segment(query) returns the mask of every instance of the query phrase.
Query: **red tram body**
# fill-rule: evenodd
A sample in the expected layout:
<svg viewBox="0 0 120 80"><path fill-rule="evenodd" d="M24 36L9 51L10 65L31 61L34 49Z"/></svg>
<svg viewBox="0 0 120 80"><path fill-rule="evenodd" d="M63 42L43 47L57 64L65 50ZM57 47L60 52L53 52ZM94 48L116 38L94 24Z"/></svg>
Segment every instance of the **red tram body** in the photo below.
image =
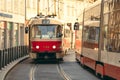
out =
<svg viewBox="0 0 120 80"><path fill-rule="evenodd" d="M67 54L68 50L70 50L72 46L71 42L72 38L72 31L70 27L65 24L63 31L64 31L63 34L64 32L63 41L63 45L64 53Z"/></svg>
<svg viewBox="0 0 120 80"><path fill-rule="evenodd" d="M75 46L74 47L76 55L76 59L80 59L80 56L79 56L81 53L82 40L82 25L81 27L80 25L78 30L75 30L75 45L74 43Z"/></svg>
<svg viewBox="0 0 120 80"><path fill-rule="evenodd" d="M30 56L31 58L36 60L37 59L50 59L52 58L62 60L64 55L64 51L65 52L63 48L63 30L64 26L63 22L59 20L54 18L46 17L40 18L39 16L37 17L36 17L30 20L28 25L29 27L29 50Z"/></svg>

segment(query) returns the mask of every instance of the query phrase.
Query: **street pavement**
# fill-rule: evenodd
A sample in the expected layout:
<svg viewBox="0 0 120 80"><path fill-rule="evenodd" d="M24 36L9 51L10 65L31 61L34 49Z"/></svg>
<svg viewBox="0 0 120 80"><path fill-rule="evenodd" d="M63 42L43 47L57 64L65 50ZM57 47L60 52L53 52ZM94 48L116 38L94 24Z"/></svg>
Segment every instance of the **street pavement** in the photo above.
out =
<svg viewBox="0 0 120 80"><path fill-rule="evenodd" d="M64 57L64 62L61 63L61 65L66 74L73 80L101 80L97 78L94 74L89 71L88 72L88 68L87 70L81 67L79 63L77 63L77 61L75 59L75 52L73 50L69 50L71 51L67 51L70 53Z"/></svg>
<svg viewBox="0 0 120 80"><path fill-rule="evenodd" d="M67 55L64 57L64 61L62 63L61 61L61 66L66 74L73 80L101 80L97 78L94 74L87 70L81 67L79 63L77 63L77 61L75 59L75 52L73 50L69 50ZM4 80L4 78L6 74L9 70L11 68L15 65L20 61L23 59L20 59L10 64L6 67L4 69L0 70L0 80ZM25 57L23 58L25 58L29 57L27 56Z"/></svg>

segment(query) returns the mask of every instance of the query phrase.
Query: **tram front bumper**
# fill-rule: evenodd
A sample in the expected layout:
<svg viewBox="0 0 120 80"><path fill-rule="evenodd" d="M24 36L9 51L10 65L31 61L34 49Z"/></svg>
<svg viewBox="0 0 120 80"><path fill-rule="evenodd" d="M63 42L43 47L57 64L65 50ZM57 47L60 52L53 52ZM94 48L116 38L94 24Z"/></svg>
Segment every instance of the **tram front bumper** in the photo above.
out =
<svg viewBox="0 0 120 80"><path fill-rule="evenodd" d="M34 59L43 58L47 58L45 57L50 58L56 58L57 59L65 57L64 56L64 52L62 50L61 52L53 53L35 53L33 52L29 53L30 58Z"/></svg>

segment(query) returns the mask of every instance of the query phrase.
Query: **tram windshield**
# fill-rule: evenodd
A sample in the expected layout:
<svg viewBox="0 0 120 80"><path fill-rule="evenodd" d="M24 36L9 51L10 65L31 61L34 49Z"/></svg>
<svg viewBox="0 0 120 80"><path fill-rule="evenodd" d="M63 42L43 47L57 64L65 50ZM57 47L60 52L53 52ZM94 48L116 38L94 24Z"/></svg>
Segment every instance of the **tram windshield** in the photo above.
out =
<svg viewBox="0 0 120 80"><path fill-rule="evenodd" d="M57 27L60 27L56 25L48 25L50 26L46 25L48 26L44 25L36 25L38 26L33 26L31 30L32 34L31 33L32 38L42 38L40 39L45 38L58 38L57 33L58 32Z"/></svg>

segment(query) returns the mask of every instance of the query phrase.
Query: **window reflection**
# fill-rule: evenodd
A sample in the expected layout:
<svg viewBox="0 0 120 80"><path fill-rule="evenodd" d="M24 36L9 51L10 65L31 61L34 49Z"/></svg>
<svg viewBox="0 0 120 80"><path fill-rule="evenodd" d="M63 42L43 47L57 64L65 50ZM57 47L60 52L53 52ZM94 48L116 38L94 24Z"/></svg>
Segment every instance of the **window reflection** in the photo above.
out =
<svg viewBox="0 0 120 80"><path fill-rule="evenodd" d="M95 49L93 48L98 48L99 32L99 27L91 26L84 26L83 34L84 38L83 36L83 41L84 47L90 48Z"/></svg>
<svg viewBox="0 0 120 80"><path fill-rule="evenodd" d="M45 25L39 25L37 26L33 26L32 29L32 37L37 38L56 38L58 36L56 36L58 31L57 30L57 25L43 26Z"/></svg>
<svg viewBox="0 0 120 80"><path fill-rule="evenodd" d="M108 23L107 23L104 21L104 26L105 24L103 33L104 35L103 34L104 40L104 50L106 50L110 52L119 52L120 54L120 22L119 24L120 18L119 19L120 15L119 4L118 2L113 0L114 1L112 1L108 3L106 2L108 4L104 4L105 8L109 8L109 10L105 11L104 12L104 20L106 20L108 19Z"/></svg>

